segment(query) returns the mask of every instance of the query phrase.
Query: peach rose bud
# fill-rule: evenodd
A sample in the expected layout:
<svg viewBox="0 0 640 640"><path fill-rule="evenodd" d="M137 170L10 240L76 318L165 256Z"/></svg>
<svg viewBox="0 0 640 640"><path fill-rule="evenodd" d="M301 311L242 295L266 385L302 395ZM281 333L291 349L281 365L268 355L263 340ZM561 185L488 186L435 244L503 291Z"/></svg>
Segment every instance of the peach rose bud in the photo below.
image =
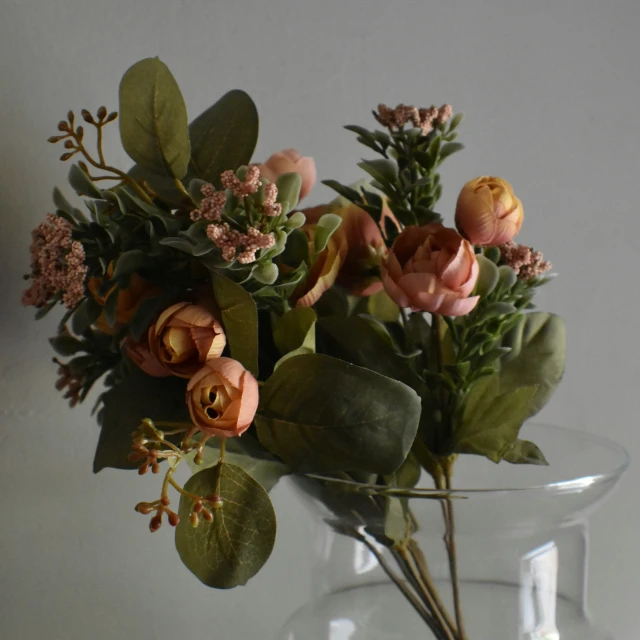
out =
<svg viewBox="0 0 640 640"><path fill-rule="evenodd" d="M316 167L313 158L301 156L295 149L285 149L270 156L268 160L264 163L259 165L260 175L271 182L275 182L279 176L288 173L296 172L302 177L302 184L298 200L302 200L311 190L316 180Z"/></svg>
<svg viewBox="0 0 640 640"><path fill-rule="evenodd" d="M479 267L472 245L455 231L440 224L421 226L407 226L394 242L382 267L382 281L387 294L401 307L449 316L462 316L468 314L477 304L479 296L469 297L475 285L479 272Z"/></svg>
<svg viewBox="0 0 640 640"><path fill-rule="evenodd" d="M128 338L125 347L125 352L132 362L148 375L155 377L166 377L171 375L171 371L158 362L149 349L147 345L142 342L138 343L134 342L131 338Z"/></svg>
<svg viewBox="0 0 640 640"><path fill-rule="evenodd" d="M472 244L484 246L497 246L508 242L514 238L520 230L523 220L523 210L520 200L516 197L510 184L501 178L483 176L470 181L464 185L457 200L455 220L458 229Z"/></svg>
<svg viewBox="0 0 640 640"><path fill-rule="evenodd" d="M186 302L180 302L166 309L149 329L148 338L149 349L159 364L168 369L176 376L189 378L209 360L220 356L226 346L226 338L221 325L209 310L199 305Z"/></svg>
<svg viewBox="0 0 640 640"><path fill-rule="evenodd" d="M186 398L189 411L194 425L208 436L229 437L239 436L248 429L252 422L258 407L259 391L257 380L240 363L230 358L220 357L208 361L188 382Z"/></svg>

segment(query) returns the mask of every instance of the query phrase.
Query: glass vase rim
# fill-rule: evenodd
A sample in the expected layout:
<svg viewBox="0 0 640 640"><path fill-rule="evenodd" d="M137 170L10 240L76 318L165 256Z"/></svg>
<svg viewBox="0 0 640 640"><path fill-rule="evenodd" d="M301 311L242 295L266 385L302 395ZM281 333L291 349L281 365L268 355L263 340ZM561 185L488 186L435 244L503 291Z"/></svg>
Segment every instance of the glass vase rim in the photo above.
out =
<svg viewBox="0 0 640 640"><path fill-rule="evenodd" d="M616 482L629 467L631 459L628 451L623 445L609 438L571 427L539 422L527 423L538 429L543 429L579 439L584 443L605 450L614 455L614 460L609 467L596 473L576 474L565 479L543 483L534 483L527 486L475 487L471 488L459 487L448 489L439 489L431 487L417 487L409 489L398 488L337 478L328 474L316 473L300 473L296 475L345 487L355 491L379 495L414 498L435 498L449 496L462 497L466 494L499 494L544 492L545 493L560 493L581 491L602 484Z"/></svg>

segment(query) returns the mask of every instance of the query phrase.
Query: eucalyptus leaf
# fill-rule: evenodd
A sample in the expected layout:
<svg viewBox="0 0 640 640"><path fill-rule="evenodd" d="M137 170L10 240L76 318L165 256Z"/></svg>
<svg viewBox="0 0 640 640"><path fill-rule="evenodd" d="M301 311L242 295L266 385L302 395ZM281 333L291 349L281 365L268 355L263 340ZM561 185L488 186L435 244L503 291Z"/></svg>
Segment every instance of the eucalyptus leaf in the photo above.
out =
<svg viewBox="0 0 640 640"><path fill-rule="evenodd" d="M102 193L99 188L95 185L86 173L76 164L72 164L69 170L68 181L71 187L75 190L77 194L86 196L97 199L102 199Z"/></svg>
<svg viewBox="0 0 640 640"><path fill-rule="evenodd" d="M384 474L394 473L405 459L412 445L417 430L420 413L420 400L415 392L401 382L328 356L314 354L295 356L282 363L261 389L261 401L255 420L260 441L267 449L279 457L295 471L322 472L355 470Z"/></svg>
<svg viewBox="0 0 640 640"><path fill-rule="evenodd" d="M501 346L511 348L510 352L501 359L500 377L502 389L509 390L521 386L535 385L537 390L530 406L530 415L536 415L548 401L554 392L564 373L566 348L566 332L563 320L557 315L541 312L532 312L522 316L517 325L504 336Z"/></svg>
<svg viewBox="0 0 640 640"><path fill-rule="evenodd" d="M258 113L254 103L248 94L240 90L231 90L191 123L189 130L191 142L191 160L188 174L193 178L199 178L220 187L220 175L226 170L235 170L240 166L249 164L254 151L258 136Z"/></svg>
<svg viewBox="0 0 640 640"><path fill-rule="evenodd" d="M278 277L279 273L278 267L272 262L264 262L259 264L253 272L253 278L263 285L271 285L275 283Z"/></svg>
<svg viewBox="0 0 640 640"><path fill-rule="evenodd" d="M503 266L498 267L499 275L499 283L504 289L508 289L515 285L517 281L517 276L514 270L510 266L506 265L501 265Z"/></svg>
<svg viewBox="0 0 640 640"><path fill-rule="evenodd" d="M298 203L300 191L302 186L302 176L298 173L292 172L294 173L286 173L279 176L276 181L276 185L278 190L277 202L281 203L288 202L288 207L287 212L295 208Z"/></svg>
<svg viewBox="0 0 640 640"><path fill-rule="evenodd" d="M320 217L316 225L314 240L314 249L316 254L321 253L326 247L331 236L335 233L342 223L342 218L336 214L330 213L326 213Z"/></svg>
<svg viewBox="0 0 640 640"><path fill-rule="evenodd" d="M503 460L512 464L548 465L549 464L539 447L532 442L518 439L506 451L503 456Z"/></svg>
<svg viewBox="0 0 640 640"><path fill-rule="evenodd" d="M113 279L121 278L121 277L138 271L145 266L149 264L149 258L147 252L137 249L123 252L118 258L115 267L113 275Z"/></svg>
<svg viewBox="0 0 640 640"><path fill-rule="evenodd" d="M315 351L315 326L317 318L313 308L303 307L298 308L294 308L275 320L273 324L273 338L276 345L281 354L285 355L304 346L311 353Z"/></svg>
<svg viewBox="0 0 640 640"><path fill-rule="evenodd" d="M93 464L94 474L106 468L131 469L138 467L141 462L130 462L128 456L132 450L132 433L144 418L167 421L191 423L186 403L186 380L175 377L159 378L148 376L135 366L131 366L128 376L121 382L102 395L103 405L98 415L98 419L101 429Z"/></svg>
<svg viewBox="0 0 640 640"><path fill-rule="evenodd" d="M262 567L272 552L276 534L276 519L273 507L265 489L239 466L223 463L220 470L215 467L208 468L192 476L185 485L185 491L204 497L214 494L218 488L222 505L212 510L213 519L210 523L202 518L197 527L192 526L189 519L193 504L190 498L181 496L179 512L180 521L176 529L176 547L183 562L201 582L213 588L227 589L246 584Z"/></svg>
<svg viewBox="0 0 640 640"><path fill-rule="evenodd" d="M256 305L251 295L242 286L215 272L211 275L215 301L221 313L221 318L232 357L237 360L248 370L257 376L258 372L258 319Z"/></svg>
<svg viewBox="0 0 640 640"><path fill-rule="evenodd" d="M144 169L153 173L180 179L186 174L191 153L187 113L183 97L176 81L167 66L157 58L147 58L131 66L124 75L120 84L119 95L119 122L122 145L129 156Z"/></svg>
<svg viewBox="0 0 640 640"><path fill-rule="evenodd" d="M493 261L481 254L476 256L479 267L479 275L472 295L487 296L494 290L499 280L499 273L498 268Z"/></svg>
<svg viewBox="0 0 640 640"><path fill-rule="evenodd" d="M82 301L71 317L71 324L73 332L77 335L81 335L89 326L96 322L102 312L102 307L94 298L89 296Z"/></svg>
<svg viewBox="0 0 640 640"><path fill-rule="evenodd" d="M87 222L86 216L78 209L72 206L59 189L56 186L53 191L53 201L58 210L62 211L70 216L74 221L81 222Z"/></svg>

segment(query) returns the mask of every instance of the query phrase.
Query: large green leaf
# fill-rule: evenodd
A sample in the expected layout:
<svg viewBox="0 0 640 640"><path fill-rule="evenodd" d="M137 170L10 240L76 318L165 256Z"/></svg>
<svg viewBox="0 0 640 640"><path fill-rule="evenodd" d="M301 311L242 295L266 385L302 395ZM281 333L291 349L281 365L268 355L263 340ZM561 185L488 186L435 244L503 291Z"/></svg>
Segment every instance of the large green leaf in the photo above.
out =
<svg viewBox="0 0 640 640"><path fill-rule="evenodd" d="M467 453L481 455L497 463L502 459L516 441L522 424L529 415L531 403L537 392L536 386L524 386L505 392L501 387L499 375L495 374L480 379L473 385L469 393L462 416L455 428L453 436L453 452L458 453Z"/></svg>
<svg viewBox="0 0 640 640"><path fill-rule="evenodd" d="M147 375L133 365L128 377L103 395L103 405L98 415L101 430L93 464L93 471L96 473L107 467L122 469L132 469L138 467L141 463L128 461L128 456L132 450L132 433L139 425L143 418L166 421L191 423L186 403L186 380L177 377L155 378Z"/></svg>
<svg viewBox="0 0 640 640"><path fill-rule="evenodd" d="M176 547L183 562L196 577L208 586L221 589L226 589L245 584L257 573L270 556L274 544L276 532L276 520L275 513L267 492L259 483L239 467L225 462L221 468L211 467L192 476L185 485L185 490L203 498L216 492L218 471L220 472L219 493L222 503L220 507L213 510L213 520L209 522L201 518L197 527L193 527L189 518L193 504L190 498L181 497L179 512L180 521L176 529Z"/></svg>
<svg viewBox="0 0 640 640"><path fill-rule="evenodd" d="M404 461L412 445L417 430L420 413L420 399L412 389L398 381L325 355L308 354L293 357L282 363L261 389L261 403L255 420L260 441L270 451L281 458L293 470L307 472L360 471L383 474L393 473Z"/></svg>
<svg viewBox="0 0 640 640"><path fill-rule="evenodd" d="M120 131L123 147L129 156L145 170L161 175L180 179L186 174L191 152L186 106L178 85L167 66L157 58L147 58L131 66L122 78L119 95Z"/></svg>
<svg viewBox="0 0 640 640"><path fill-rule="evenodd" d="M315 352L315 331L316 315L313 309L306 307L301 307L292 309L274 321L273 326L273 338L276 345L281 354L285 355L303 348L307 353L311 353Z"/></svg>
<svg viewBox="0 0 640 640"><path fill-rule="evenodd" d="M270 491L277 483L281 477L289 473L288 467L265 451L262 457L253 457L247 453L237 439L229 439L226 444L224 462L235 465L241 468L255 480L261 484L266 491ZM194 462L195 452L188 455L186 459L192 472L197 473L218 463L220 454L217 439L208 441L202 452L202 460L200 464Z"/></svg>
<svg viewBox="0 0 640 640"><path fill-rule="evenodd" d="M501 390L506 391L524 386L537 385L537 390L530 404L530 416L539 412L553 394L564 373L566 348L566 335L564 322L559 316L542 312L532 312L524 315L519 322L502 340L502 346L511 348L510 352L501 358L500 365Z"/></svg>
<svg viewBox="0 0 640 640"><path fill-rule="evenodd" d="M233 90L227 93L191 123L189 130L192 150L189 173L192 178L200 178L219 187L221 172L230 169L234 170L250 162L258 137L258 116L256 106L248 94L240 90Z"/></svg>
<svg viewBox="0 0 640 640"><path fill-rule="evenodd" d="M221 318L232 357L237 360L248 370L257 376L258 372L258 318L256 305L250 293L245 290L242 286L215 272L211 274L215 300L221 313Z"/></svg>

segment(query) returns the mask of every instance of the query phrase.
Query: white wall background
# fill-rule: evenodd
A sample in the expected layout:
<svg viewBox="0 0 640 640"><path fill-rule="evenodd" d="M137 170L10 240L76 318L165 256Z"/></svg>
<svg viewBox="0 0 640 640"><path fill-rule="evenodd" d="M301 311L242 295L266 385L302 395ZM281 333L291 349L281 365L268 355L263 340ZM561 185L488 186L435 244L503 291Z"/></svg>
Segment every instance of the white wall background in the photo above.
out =
<svg viewBox="0 0 640 640"><path fill-rule="evenodd" d="M381 101L425 104L449 102L467 114L462 137L468 149L448 162L444 171L445 194L440 209L450 213L462 182L482 173L509 178L525 205L526 223L521 240L544 250L562 277L542 293L541 306L562 314L569 325L569 361L565 382L542 418L612 437L627 446L636 460L640 459L637 272L640 235L638 200L640 5L637 0L483 0L272 0L265 2L206 0L1 0L0 5L0 276L1 280L0 347L0 637L7 640L76 640L200 638L266 639L308 597L309 518L284 487L274 492L281 525L275 553L263 572L248 587L230 592L209 591L180 566L169 529L150 536L146 519L133 513L133 504L156 494L154 479L109 470L93 477L90 466L98 432L86 406L70 412L53 388L56 373L46 339L53 331L54 319L34 324L31 309L20 308L21 276L28 268L29 232L49 210L52 185L64 185L67 167L56 161L60 151L45 143L68 108L116 107L118 81L130 63L158 54L177 76L193 117L234 86L247 90L258 103L262 124L257 158L291 145L316 158L320 176L356 180L361 150L341 124L371 124L370 109ZM613 498L594 516L590 589L593 613L623 640L637 639L640 576L638 496L639 467L635 466ZM126 161L112 137L112 160ZM329 191L320 186L313 200L329 199Z"/></svg>

